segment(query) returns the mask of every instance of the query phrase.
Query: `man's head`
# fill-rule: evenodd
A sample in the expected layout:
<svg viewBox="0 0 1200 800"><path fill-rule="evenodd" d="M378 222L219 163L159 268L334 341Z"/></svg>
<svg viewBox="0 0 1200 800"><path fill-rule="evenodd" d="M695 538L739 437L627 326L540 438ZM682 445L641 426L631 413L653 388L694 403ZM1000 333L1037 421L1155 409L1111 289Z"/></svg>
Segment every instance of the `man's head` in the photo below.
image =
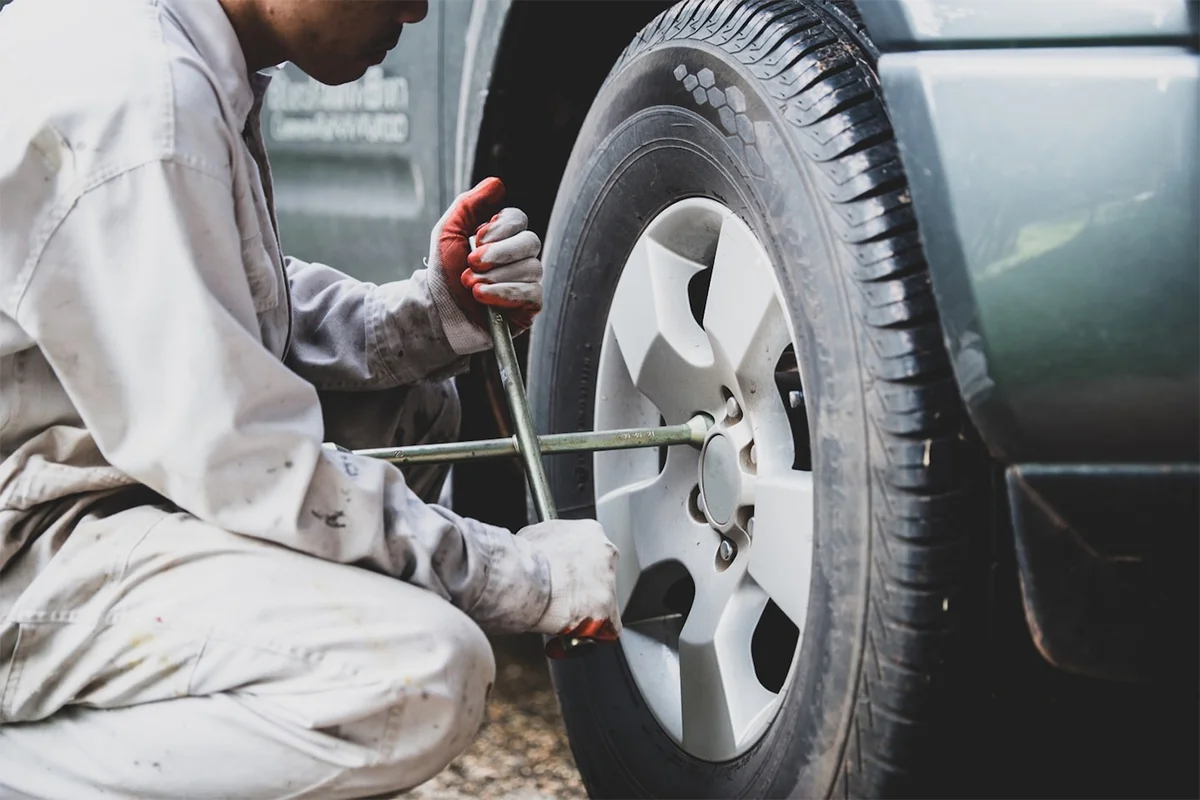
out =
<svg viewBox="0 0 1200 800"><path fill-rule="evenodd" d="M340 84L359 78L370 66L380 63L388 51L396 46L404 25L421 21L428 12L428 0L220 0L238 35L250 69L255 70L288 60L316 80L328 84Z"/></svg>

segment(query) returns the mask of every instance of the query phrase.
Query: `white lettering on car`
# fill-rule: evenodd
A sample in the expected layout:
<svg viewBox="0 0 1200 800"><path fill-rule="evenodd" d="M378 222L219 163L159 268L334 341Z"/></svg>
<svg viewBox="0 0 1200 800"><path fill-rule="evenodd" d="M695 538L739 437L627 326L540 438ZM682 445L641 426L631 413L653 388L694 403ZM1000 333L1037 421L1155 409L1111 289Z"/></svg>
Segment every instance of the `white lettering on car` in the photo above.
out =
<svg viewBox="0 0 1200 800"><path fill-rule="evenodd" d="M409 118L407 113L410 97L408 80L401 76L388 76L382 66L371 67L360 80L337 86L326 86L306 76L295 77L282 69L274 79L265 99L269 135L277 142L316 142L401 144L409 139Z"/></svg>

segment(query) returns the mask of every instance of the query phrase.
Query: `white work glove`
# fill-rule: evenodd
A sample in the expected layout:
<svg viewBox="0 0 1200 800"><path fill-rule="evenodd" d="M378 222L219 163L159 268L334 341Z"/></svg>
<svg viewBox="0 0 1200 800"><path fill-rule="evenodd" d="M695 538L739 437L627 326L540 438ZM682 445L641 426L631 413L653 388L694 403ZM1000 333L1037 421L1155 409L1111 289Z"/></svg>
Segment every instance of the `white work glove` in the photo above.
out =
<svg viewBox="0 0 1200 800"><path fill-rule="evenodd" d="M564 634L600 640L615 640L622 629L617 606L615 580L619 554L617 549L607 537L598 521L586 520L552 520L529 526L518 533L518 538L542 555L548 564L550 576L550 602L541 617L533 626L532 631L549 635Z"/></svg>
<svg viewBox="0 0 1200 800"><path fill-rule="evenodd" d="M538 257L542 245L536 234L527 230L528 220L524 213L514 208L505 208L496 213L504 194L504 184L496 177L485 179L472 189L458 196L432 230L428 264L428 282L449 341L456 352L465 353L480 349L482 341L490 341L483 306L500 308L513 326L520 330L528 329L542 306L542 265Z"/></svg>

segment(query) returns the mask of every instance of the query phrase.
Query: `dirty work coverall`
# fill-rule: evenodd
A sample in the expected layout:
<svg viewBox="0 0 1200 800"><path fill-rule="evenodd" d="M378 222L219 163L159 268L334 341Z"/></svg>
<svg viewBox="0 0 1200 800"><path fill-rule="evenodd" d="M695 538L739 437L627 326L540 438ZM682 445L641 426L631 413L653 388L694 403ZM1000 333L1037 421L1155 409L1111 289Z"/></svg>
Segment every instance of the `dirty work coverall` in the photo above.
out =
<svg viewBox="0 0 1200 800"><path fill-rule="evenodd" d="M389 428L408 441L454 428L457 410L442 381L464 366L464 355L488 346L487 334L461 319L449 325L423 270L410 280L375 287L280 254L258 121L266 78L248 74L234 31L216 0L19 0L0 13L0 587L0 796L86 797L105 791L134 797L345 797L394 791L427 780L467 745L480 721L494 667L484 630L528 629L549 603L546 561L509 533L422 503L396 467L321 448L323 438L354 446L380 443ZM426 475L417 489L436 494L437 478Z"/></svg>

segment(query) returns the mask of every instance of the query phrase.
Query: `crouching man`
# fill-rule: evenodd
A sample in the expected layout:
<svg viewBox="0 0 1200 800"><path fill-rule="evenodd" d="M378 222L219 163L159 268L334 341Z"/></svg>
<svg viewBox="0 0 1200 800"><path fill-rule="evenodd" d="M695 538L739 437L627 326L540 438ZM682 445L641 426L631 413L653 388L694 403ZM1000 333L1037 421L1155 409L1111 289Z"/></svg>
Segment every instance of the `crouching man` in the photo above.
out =
<svg viewBox="0 0 1200 800"><path fill-rule="evenodd" d="M75 799L96 796L207 798L365 797L405 790L432 777L469 744L482 718L495 664L484 631L616 635L615 550L594 521L550 522L512 534L433 505L444 474L435 468L409 471L321 446L330 439L350 448L423 442L456 435L459 409L450 378L491 341L481 320L483 304L504 308L514 326L528 328L541 305L540 243L518 210L503 208L501 182L491 178L458 198L433 230L427 264L408 280L377 286L281 254L259 121L268 67L288 60L326 84L355 80L397 43L402 27L425 17L426 3L387 0L18 0L0 12L0 631L0 795Z"/></svg>

